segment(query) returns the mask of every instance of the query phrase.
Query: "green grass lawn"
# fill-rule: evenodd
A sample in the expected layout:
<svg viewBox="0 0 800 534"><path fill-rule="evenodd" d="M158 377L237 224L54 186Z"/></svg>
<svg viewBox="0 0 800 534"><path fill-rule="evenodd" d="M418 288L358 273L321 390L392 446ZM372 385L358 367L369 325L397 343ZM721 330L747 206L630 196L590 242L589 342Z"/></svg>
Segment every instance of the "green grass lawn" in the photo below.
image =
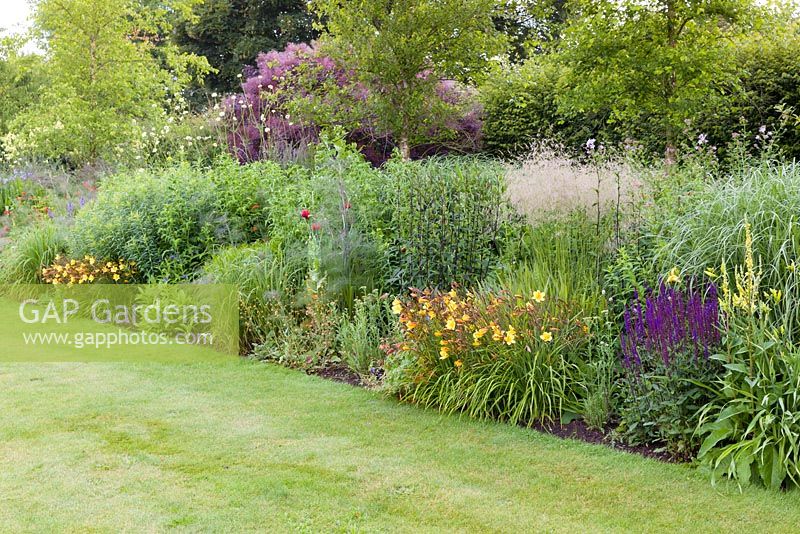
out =
<svg viewBox="0 0 800 534"><path fill-rule="evenodd" d="M387 400L373 393L272 366L236 361L224 364L7 364L0 367L0 522L3 531L160 531L174 528L195 531L594 531L791 532L800 524L800 492L777 494L754 488L740 493L732 486L712 488L706 478L687 466L669 465L597 446L562 440L524 429L440 415Z"/></svg>

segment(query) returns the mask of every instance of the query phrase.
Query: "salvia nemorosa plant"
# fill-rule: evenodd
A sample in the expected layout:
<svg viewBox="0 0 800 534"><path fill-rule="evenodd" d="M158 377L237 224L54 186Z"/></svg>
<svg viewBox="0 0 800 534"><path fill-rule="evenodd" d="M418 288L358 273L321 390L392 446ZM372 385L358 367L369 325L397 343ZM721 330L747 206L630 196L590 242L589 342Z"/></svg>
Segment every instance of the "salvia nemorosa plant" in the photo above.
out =
<svg viewBox="0 0 800 534"><path fill-rule="evenodd" d="M684 290L662 283L656 291L651 290L642 298L637 294L624 312L624 329L620 336L623 362L627 368L639 367L650 358L660 358L666 368L670 368L677 355L689 355L695 358L707 359L714 347L720 343L721 333L719 326L720 313L716 287L712 282L700 288L693 288Z"/></svg>

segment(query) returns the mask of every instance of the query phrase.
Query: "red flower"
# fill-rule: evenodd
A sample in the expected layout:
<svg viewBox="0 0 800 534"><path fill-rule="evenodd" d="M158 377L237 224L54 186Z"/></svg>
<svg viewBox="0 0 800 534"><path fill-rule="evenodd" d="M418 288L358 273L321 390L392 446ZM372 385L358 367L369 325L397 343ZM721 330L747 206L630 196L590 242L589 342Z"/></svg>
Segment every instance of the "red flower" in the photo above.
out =
<svg viewBox="0 0 800 534"><path fill-rule="evenodd" d="M344 205L344 209L346 210L348 210L352 207L351 206L350 202L345 202Z"/></svg>
<svg viewBox="0 0 800 534"><path fill-rule="evenodd" d="M301 212L301 217L305 219L309 219L310 215L310 211L307 209L303 209Z"/></svg>
<svg viewBox="0 0 800 534"><path fill-rule="evenodd" d="M318 231L321 229L321 225L318 223L312 223L311 227L312 231Z"/></svg>

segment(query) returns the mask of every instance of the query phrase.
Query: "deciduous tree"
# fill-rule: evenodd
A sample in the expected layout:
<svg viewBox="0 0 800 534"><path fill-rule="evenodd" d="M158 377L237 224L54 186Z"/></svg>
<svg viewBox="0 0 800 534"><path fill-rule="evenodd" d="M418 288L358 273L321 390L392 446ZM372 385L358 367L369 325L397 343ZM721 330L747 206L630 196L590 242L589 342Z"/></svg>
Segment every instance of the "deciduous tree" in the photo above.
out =
<svg viewBox="0 0 800 534"><path fill-rule="evenodd" d="M751 4L746 0L575 0L569 4L570 20L559 44L560 58L566 66L560 105L568 111L584 112L603 108L611 110L611 120L635 123L644 119L656 123L662 133L668 162L674 159L678 135L685 120L719 94L716 88L734 83L736 76L732 46L729 38L741 30L740 23Z"/></svg>
<svg viewBox="0 0 800 534"><path fill-rule="evenodd" d="M115 159L123 144L139 134L139 124L164 115L166 105L179 97L181 91L193 77L208 71L208 64L204 58L182 53L164 36L170 34L172 21L177 16L190 16L194 0L40 0L35 10L35 29L44 45L47 71L53 74L43 90L39 101L14 119L4 143L11 157L35 157L60 160L71 165L79 165L100 158Z"/></svg>
<svg viewBox="0 0 800 534"><path fill-rule="evenodd" d="M444 100L436 98L437 85L444 79L472 82L483 75L487 64L495 55L503 51L504 40L494 27L492 18L497 7L497 0L355 0L344 2L337 0L312 0L312 7L325 23L328 32L325 39L336 59L354 72L358 82L370 90L365 104L372 110L383 128L393 135L403 156L408 159L413 145L446 121L452 111Z"/></svg>

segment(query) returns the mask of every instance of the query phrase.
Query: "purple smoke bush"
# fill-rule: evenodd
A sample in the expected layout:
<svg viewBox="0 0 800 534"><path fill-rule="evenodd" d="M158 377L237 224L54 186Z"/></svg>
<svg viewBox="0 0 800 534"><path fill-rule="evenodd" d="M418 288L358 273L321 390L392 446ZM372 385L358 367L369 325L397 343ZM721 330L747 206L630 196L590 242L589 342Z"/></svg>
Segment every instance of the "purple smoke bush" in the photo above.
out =
<svg viewBox="0 0 800 534"><path fill-rule="evenodd" d="M303 98L307 106L316 110L327 109L324 115L333 125L350 111L362 108L369 97L367 89L354 81L355 75L336 64L332 58L323 55L313 46L305 44L290 44L282 51L273 50L259 55L255 66L245 69L242 93L225 98L224 107L229 126L227 138L229 148L238 160L244 163L282 154L292 154L317 141L322 124L318 124L309 119L291 116L291 103ZM467 103L464 113L448 121L445 128L450 134L446 143L441 141L441 131L430 131L431 141L414 147L411 156L417 158L454 151L461 152L473 152L479 148L482 124L480 107L474 92L452 81L446 80L438 83L437 93L442 102L453 105ZM379 166L388 159L395 145L390 134L378 130L373 119L362 117L357 127L351 127L347 133L348 141L354 142L369 161ZM430 73L419 73L426 77Z"/></svg>
<svg viewBox="0 0 800 534"><path fill-rule="evenodd" d="M624 328L620 338L624 365L628 368L641 366L650 357L660 358L665 367L669 368L677 354L689 354L697 358L708 358L711 350L721 342L720 313L716 287L712 282L700 290L690 289L683 291L662 283L656 292L651 291L645 296L643 304L638 293L624 312Z"/></svg>

